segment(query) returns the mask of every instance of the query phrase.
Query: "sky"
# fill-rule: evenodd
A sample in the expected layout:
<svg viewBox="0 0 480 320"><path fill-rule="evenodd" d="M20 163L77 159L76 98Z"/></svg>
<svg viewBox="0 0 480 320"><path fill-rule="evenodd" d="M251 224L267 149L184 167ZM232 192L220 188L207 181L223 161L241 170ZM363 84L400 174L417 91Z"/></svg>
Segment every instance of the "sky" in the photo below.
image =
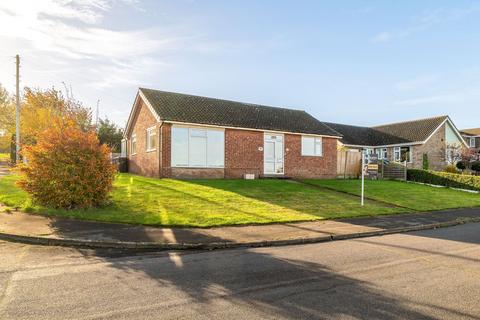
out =
<svg viewBox="0 0 480 320"><path fill-rule="evenodd" d="M76 99L93 108L99 99L100 115L124 126L128 118L138 87L143 87L274 106L305 110L320 120L359 125L373 125L448 114L459 128L480 127L480 1L407 0L403 1L334 1L230 0L218 1L182 0L160 1L110 0L11 0L1 0L0 5L0 83L13 93L15 82L14 55L19 54L21 58L21 86L63 89L68 88Z"/></svg>

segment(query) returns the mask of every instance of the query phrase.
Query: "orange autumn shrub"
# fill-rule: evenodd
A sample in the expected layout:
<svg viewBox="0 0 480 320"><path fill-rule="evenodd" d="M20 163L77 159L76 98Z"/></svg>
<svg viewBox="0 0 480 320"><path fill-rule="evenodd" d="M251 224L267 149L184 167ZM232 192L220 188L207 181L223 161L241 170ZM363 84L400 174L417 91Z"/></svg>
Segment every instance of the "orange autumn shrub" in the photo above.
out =
<svg viewBox="0 0 480 320"><path fill-rule="evenodd" d="M27 163L20 166L20 171L24 174L18 185L30 194L34 202L48 207L69 209L78 208L88 208L104 204L108 199L108 195L111 190L116 170L109 157L110 149L105 145L100 145L95 132L84 132L71 124L60 128L47 129L40 135L36 145L24 147L22 153Z"/></svg>

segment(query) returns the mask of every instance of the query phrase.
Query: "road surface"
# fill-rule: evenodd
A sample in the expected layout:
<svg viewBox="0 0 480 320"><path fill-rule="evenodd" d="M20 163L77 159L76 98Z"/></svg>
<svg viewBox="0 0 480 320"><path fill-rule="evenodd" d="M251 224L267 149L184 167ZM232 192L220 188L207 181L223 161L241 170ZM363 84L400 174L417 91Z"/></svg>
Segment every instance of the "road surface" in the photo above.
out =
<svg viewBox="0 0 480 320"><path fill-rule="evenodd" d="M245 319L480 319L480 224L473 223L451 228L317 244L268 248L225 250L206 252L182 252L132 253L116 251L34 246L4 242L0 242L0 319Z"/></svg>

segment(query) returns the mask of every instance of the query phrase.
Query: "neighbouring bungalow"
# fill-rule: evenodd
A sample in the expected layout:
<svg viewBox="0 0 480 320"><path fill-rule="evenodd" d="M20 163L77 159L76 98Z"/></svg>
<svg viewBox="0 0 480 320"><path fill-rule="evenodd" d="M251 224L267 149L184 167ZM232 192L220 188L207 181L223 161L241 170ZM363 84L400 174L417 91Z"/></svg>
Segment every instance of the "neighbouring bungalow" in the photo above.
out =
<svg viewBox="0 0 480 320"><path fill-rule="evenodd" d="M140 88L137 94L129 118L122 143L122 154L128 158L128 171L135 174L161 178L165 177L185 179L196 178L248 178L271 177L314 178L332 178L336 177L337 161L337 142L341 135L337 132L304 111L258 105L198 96Z"/></svg>
<svg viewBox="0 0 480 320"><path fill-rule="evenodd" d="M376 153L380 159L385 159L393 162L406 163L408 168L423 168L424 158L428 159L429 169L442 170L449 164L453 164L459 160L463 150L468 147L462 136L448 115L429 118L395 123L371 127L354 126L334 123L325 123L344 137L338 143L346 149L365 150L367 155Z"/></svg>
<svg viewBox="0 0 480 320"><path fill-rule="evenodd" d="M470 129L464 129L460 131L464 139L467 143L470 149L473 153L477 154L477 157L479 157L480 151L480 128L474 128Z"/></svg>

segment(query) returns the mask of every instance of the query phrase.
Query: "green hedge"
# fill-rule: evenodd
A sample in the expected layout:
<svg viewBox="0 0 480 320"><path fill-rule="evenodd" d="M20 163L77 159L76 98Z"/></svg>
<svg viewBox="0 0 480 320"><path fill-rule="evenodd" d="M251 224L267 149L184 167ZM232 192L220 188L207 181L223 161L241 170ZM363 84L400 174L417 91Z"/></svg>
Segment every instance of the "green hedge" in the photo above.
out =
<svg viewBox="0 0 480 320"><path fill-rule="evenodd" d="M428 170L412 169L407 170L407 180L412 181L436 185L438 185L455 188L459 188L471 190L480 190L480 176L458 174Z"/></svg>

